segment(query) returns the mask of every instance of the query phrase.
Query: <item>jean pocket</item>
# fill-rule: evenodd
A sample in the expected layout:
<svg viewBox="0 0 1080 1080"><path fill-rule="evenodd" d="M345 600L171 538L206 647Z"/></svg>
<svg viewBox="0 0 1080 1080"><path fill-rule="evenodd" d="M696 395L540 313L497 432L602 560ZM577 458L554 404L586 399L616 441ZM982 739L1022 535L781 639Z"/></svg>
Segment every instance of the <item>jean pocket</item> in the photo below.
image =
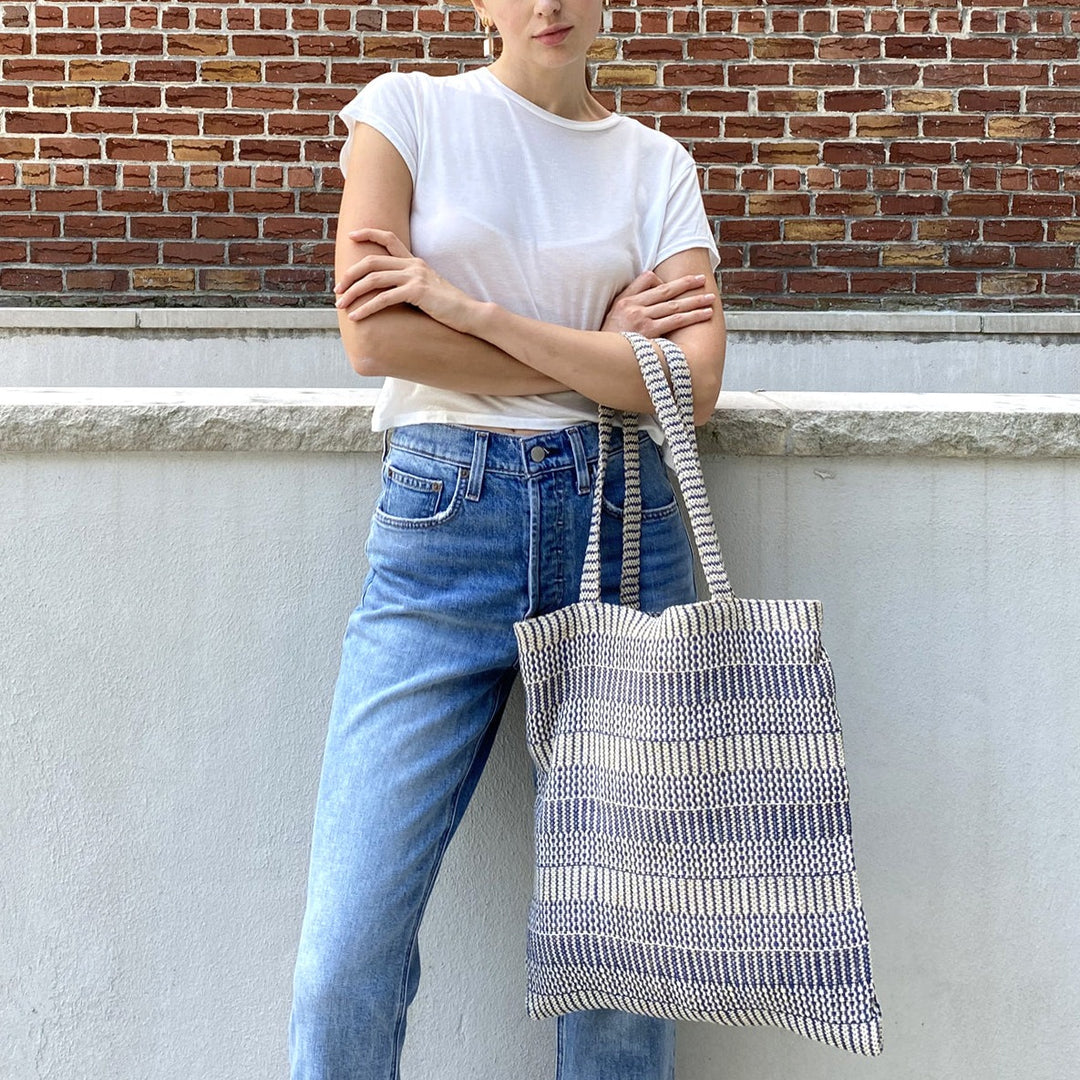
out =
<svg viewBox="0 0 1080 1080"><path fill-rule="evenodd" d="M642 517L645 521L663 519L679 512L679 506L659 448L649 436L642 434L640 444L640 477ZM624 489L624 461L621 450L614 453L609 460L605 481L603 497L603 511L609 516L621 520L623 515Z"/></svg>
<svg viewBox="0 0 1080 1080"><path fill-rule="evenodd" d="M388 527L412 529L433 527L448 520L458 512L462 504L467 470L460 466L391 447L382 471L382 490L373 515L379 523Z"/></svg>

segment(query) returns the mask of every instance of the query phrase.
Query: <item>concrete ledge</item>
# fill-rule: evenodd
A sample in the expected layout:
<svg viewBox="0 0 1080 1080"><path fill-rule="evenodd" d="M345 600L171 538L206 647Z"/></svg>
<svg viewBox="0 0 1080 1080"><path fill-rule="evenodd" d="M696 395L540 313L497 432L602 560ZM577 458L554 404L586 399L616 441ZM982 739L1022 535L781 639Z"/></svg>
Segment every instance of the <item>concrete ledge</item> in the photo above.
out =
<svg viewBox="0 0 1080 1080"><path fill-rule="evenodd" d="M0 388L0 452L191 451L264 451L339 452L376 451L382 438L369 430L375 389L220 388ZM1080 395L911 394L723 392L713 419L698 433L702 452L740 456L1080 457Z"/></svg>
<svg viewBox="0 0 1080 1080"><path fill-rule="evenodd" d="M903 335L907 334L1080 335L1080 313L1011 313L840 311L817 312L795 311L734 311L726 313L729 330L742 333L834 333ZM326 307L150 308L0 307L0 329L56 330L83 329L172 330L186 332L202 330L338 330L337 315L328 302Z"/></svg>

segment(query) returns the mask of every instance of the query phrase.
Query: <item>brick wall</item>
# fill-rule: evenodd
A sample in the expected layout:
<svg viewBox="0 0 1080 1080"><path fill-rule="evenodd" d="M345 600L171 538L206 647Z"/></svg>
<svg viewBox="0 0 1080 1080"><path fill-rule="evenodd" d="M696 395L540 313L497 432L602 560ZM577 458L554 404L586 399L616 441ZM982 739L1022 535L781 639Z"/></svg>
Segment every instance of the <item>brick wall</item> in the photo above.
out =
<svg viewBox="0 0 1080 1080"><path fill-rule="evenodd" d="M1004 310L1080 308L1080 219L1080 5L1002 0L892 0L882 3L716 0L687 4L613 0L612 31L595 46L594 86L602 101L678 137L695 153L723 258L722 284L728 307L937 307ZM363 82L392 67L450 73L483 60L472 8L414 3L310 2L0 2L0 304L321 305L329 302L334 224L342 183L336 159L345 129L333 116Z"/></svg>

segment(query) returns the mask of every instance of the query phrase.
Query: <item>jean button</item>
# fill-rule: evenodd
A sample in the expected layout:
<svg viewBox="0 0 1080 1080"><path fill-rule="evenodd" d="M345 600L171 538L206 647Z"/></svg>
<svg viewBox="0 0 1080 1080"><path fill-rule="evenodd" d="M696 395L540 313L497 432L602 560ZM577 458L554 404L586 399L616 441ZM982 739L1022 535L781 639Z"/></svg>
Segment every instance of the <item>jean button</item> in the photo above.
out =
<svg viewBox="0 0 1080 1080"><path fill-rule="evenodd" d="M533 461L537 463L541 462L546 458L547 454L546 450L540 446L534 446L530 452L530 456Z"/></svg>

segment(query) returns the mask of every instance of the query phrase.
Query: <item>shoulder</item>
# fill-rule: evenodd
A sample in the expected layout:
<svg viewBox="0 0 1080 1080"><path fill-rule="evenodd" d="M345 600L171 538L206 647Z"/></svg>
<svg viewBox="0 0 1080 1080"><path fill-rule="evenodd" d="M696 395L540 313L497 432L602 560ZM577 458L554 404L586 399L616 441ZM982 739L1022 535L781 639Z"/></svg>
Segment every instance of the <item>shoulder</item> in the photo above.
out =
<svg viewBox="0 0 1080 1080"><path fill-rule="evenodd" d="M693 157L683 144L668 134L625 114L620 114L620 118L623 122L620 127L624 138L634 145L636 151L657 168L663 168L670 172L696 166Z"/></svg>

